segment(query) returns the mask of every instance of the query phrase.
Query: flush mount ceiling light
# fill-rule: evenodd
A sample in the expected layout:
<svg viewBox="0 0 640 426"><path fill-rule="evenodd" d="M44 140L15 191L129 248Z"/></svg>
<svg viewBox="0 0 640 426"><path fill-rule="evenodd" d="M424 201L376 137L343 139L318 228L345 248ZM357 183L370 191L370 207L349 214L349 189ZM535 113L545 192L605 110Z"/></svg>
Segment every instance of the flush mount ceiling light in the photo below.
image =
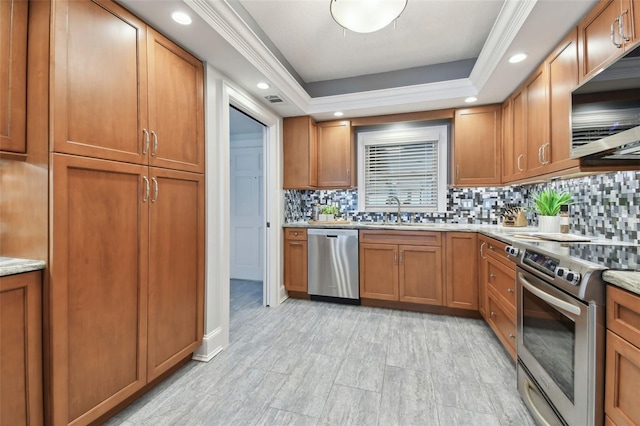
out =
<svg viewBox="0 0 640 426"><path fill-rule="evenodd" d="M469 97L468 96L465 100L466 103L472 103L477 101L478 99L477 97L473 96Z"/></svg>
<svg viewBox="0 0 640 426"><path fill-rule="evenodd" d="M359 33L369 33L377 31L385 27L397 19L404 10L408 0L331 0L330 7L330 11L333 18L340 26L351 31Z"/></svg>
<svg viewBox="0 0 640 426"><path fill-rule="evenodd" d="M522 62L528 56L524 53L519 53L514 55L509 58L509 63L515 63Z"/></svg>
<svg viewBox="0 0 640 426"><path fill-rule="evenodd" d="M171 14L173 20L178 23L182 25L189 25L193 22L192 21L189 15L183 12L179 11L176 11Z"/></svg>
<svg viewBox="0 0 640 426"><path fill-rule="evenodd" d="M264 82L260 82L256 84L259 89L265 90L270 88L270 85L268 83Z"/></svg>

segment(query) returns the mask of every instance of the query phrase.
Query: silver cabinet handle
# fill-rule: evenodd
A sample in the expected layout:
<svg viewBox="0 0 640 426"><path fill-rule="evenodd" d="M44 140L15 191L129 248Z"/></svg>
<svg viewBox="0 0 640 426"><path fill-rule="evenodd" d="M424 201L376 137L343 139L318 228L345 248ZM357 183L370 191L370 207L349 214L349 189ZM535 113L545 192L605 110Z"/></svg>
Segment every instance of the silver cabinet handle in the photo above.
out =
<svg viewBox="0 0 640 426"><path fill-rule="evenodd" d="M522 172L523 171L525 170L523 168L522 170L520 163L521 159L523 156L523 154L520 154L517 159L517 166L518 170Z"/></svg>
<svg viewBox="0 0 640 426"><path fill-rule="evenodd" d="M148 178L145 176L142 177L142 178L145 184L145 194L143 198L143 202L147 202L149 197L150 191L150 186Z"/></svg>
<svg viewBox="0 0 640 426"><path fill-rule="evenodd" d="M495 317L497 314L496 312L492 311L491 310L490 315L491 317Z"/></svg>
<svg viewBox="0 0 640 426"><path fill-rule="evenodd" d="M496 278L496 275L495 274L491 274L490 273L489 278L492 279Z"/></svg>
<svg viewBox="0 0 640 426"><path fill-rule="evenodd" d="M483 249L486 244L486 242L482 242L481 246L480 247L480 255L482 259L486 259L485 255L484 257Z"/></svg>
<svg viewBox="0 0 640 426"><path fill-rule="evenodd" d="M346 172L346 180L350 182L350 169L347 169Z"/></svg>
<svg viewBox="0 0 640 426"><path fill-rule="evenodd" d="M142 129L142 130L145 137L145 143L142 154L145 155L146 155L149 149L150 144L149 133L147 129L145 128Z"/></svg>
<svg viewBox="0 0 640 426"><path fill-rule="evenodd" d="M506 291L509 293L514 293L514 289L510 288L509 287Z"/></svg>
<svg viewBox="0 0 640 426"><path fill-rule="evenodd" d="M538 157L539 161L540 164L544 164L543 158L543 154L542 152L544 144L539 147L538 153Z"/></svg>
<svg viewBox="0 0 640 426"><path fill-rule="evenodd" d="M151 135L153 136L153 149L151 155L152 156L156 156L158 148L158 138L157 134L153 131L151 131Z"/></svg>
<svg viewBox="0 0 640 426"><path fill-rule="evenodd" d="M618 23L618 31L619 29L621 24L620 23L620 16L618 16L612 21L610 31L610 38L613 45L617 48L621 48L622 44L617 43L615 39L615 29L614 31L616 20Z"/></svg>
<svg viewBox="0 0 640 426"><path fill-rule="evenodd" d="M289 242L290 245L298 246L302 246L304 244L301 242Z"/></svg>
<svg viewBox="0 0 640 426"><path fill-rule="evenodd" d="M549 162L546 158L546 155L547 147L550 147L550 143L546 143L541 146L542 157L542 164L544 165L549 164L550 160Z"/></svg>
<svg viewBox="0 0 640 426"><path fill-rule="evenodd" d="M400 254L399 263L402 264L403 262L403 252L401 249Z"/></svg>
<svg viewBox="0 0 640 426"><path fill-rule="evenodd" d="M623 42L629 42L630 38L624 35L624 26L623 19L624 15L628 14L628 10L626 9L625 9L620 16L618 20L618 32Z"/></svg>
<svg viewBox="0 0 640 426"><path fill-rule="evenodd" d="M456 179L459 179L460 177L460 166L458 165L456 165Z"/></svg>
<svg viewBox="0 0 640 426"><path fill-rule="evenodd" d="M397 264L397 251L394 250L394 264Z"/></svg>
<svg viewBox="0 0 640 426"><path fill-rule="evenodd" d="M516 337L514 334L510 333L508 337L512 339L515 339Z"/></svg>
<svg viewBox="0 0 640 426"><path fill-rule="evenodd" d="M157 201L159 192L158 182L156 178L154 177L153 176L151 180L152 180L154 184L154 195L152 199L151 200L152 203L154 203Z"/></svg>

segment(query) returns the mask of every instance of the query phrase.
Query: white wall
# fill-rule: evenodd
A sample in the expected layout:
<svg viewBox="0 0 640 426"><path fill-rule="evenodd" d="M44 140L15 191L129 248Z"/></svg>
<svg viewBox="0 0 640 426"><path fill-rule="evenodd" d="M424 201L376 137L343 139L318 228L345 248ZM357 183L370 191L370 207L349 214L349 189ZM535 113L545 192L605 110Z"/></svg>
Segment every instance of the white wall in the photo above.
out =
<svg viewBox="0 0 640 426"><path fill-rule="evenodd" d="M229 229L230 225L229 208L229 168L230 156L229 107L230 103L268 126L265 135L265 220L272 224L265 234L265 280L268 288L265 295L268 305L277 307L286 296L282 281L282 228L284 213L284 195L282 189L282 120L207 63L205 73L205 144L206 166L206 222L205 321L203 345L195 352L194 359L206 362L229 345Z"/></svg>

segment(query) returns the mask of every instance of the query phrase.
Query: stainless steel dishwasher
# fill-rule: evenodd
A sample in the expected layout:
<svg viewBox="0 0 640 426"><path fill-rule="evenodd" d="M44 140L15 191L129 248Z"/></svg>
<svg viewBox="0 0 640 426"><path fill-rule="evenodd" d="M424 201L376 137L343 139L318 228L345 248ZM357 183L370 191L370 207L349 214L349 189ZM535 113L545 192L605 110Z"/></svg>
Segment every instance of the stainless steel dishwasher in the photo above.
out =
<svg viewBox="0 0 640 426"><path fill-rule="evenodd" d="M359 270L358 231L345 229L308 229L307 233L308 239L308 292L312 300L320 300L354 304L360 304L358 274Z"/></svg>

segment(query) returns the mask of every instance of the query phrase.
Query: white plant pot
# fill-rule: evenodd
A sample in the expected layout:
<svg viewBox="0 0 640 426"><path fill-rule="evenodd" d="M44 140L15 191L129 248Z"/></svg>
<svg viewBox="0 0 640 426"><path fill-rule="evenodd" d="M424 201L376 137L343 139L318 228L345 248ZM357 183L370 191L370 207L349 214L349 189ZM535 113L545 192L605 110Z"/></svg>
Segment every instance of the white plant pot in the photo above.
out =
<svg viewBox="0 0 640 426"><path fill-rule="evenodd" d="M334 215L332 214L327 214L326 217L326 221L330 222L333 221L334 221Z"/></svg>
<svg viewBox="0 0 640 426"><path fill-rule="evenodd" d="M318 220L321 222L323 222L327 221L327 215L325 214L319 214L318 216Z"/></svg>
<svg viewBox="0 0 640 426"><path fill-rule="evenodd" d="M548 216L538 215L538 224L539 232L548 233L560 233L560 216Z"/></svg>

